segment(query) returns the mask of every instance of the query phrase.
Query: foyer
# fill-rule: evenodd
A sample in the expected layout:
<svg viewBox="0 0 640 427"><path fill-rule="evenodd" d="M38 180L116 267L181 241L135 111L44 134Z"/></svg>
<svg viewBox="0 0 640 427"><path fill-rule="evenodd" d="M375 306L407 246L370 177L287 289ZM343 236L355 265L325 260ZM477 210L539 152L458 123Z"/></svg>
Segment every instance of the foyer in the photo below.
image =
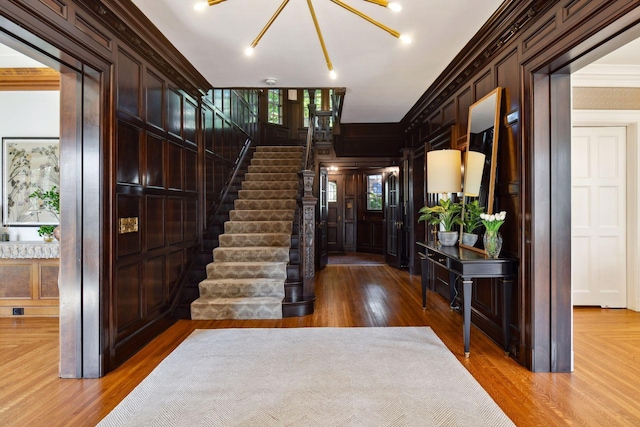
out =
<svg viewBox="0 0 640 427"><path fill-rule="evenodd" d="M429 326L512 420L518 426L610 425L635 426L640 418L640 407L636 398L640 393L640 370L636 361L637 348L640 344L640 313L624 310L574 309L576 358L574 372L570 374L533 373L503 355L501 348L475 327L472 328L471 357L467 359L462 356L461 315L450 310L448 302L438 294L429 295L427 311L423 313L420 301L420 278L386 265L347 264L346 257L339 266L330 263L316 276L317 306L313 315L273 320L221 320L199 321L180 320L114 371L99 379L66 380L58 378L57 356L59 352L57 319L35 318L10 319L0 318L0 394L0 420L3 425L56 426L80 426L94 425L105 416L175 348L195 329L240 328L267 328ZM609 332L614 326L617 332L613 337ZM359 262L357 254L350 262Z"/></svg>

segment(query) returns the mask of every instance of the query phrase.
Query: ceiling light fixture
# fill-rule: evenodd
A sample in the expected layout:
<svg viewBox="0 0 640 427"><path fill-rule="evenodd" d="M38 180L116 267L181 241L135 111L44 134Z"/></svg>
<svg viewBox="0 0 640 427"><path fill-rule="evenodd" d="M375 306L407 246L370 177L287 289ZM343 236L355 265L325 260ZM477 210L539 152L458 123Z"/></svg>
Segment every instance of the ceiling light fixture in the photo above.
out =
<svg viewBox="0 0 640 427"><path fill-rule="evenodd" d="M205 10L209 4L205 1L201 2L199 2L195 3L193 7L195 11L201 12Z"/></svg>
<svg viewBox="0 0 640 427"><path fill-rule="evenodd" d="M356 9L344 3L340 0L331 0L331 1L388 33L406 43L410 43L411 39L388 27ZM335 79L337 76L330 59L311 0L307 0L308 7L316 30L317 36L321 46L331 78ZM270 19L251 44L244 52L248 55L252 55L255 48L273 23L288 3L290 0L283 0L283 2ZM391 3L387 0L364 0L364 1L385 7L395 11L399 11L403 8L397 3ZM206 0L209 6L220 4L227 0Z"/></svg>
<svg viewBox="0 0 640 427"><path fill-rule="evenodd" d="M402 6L400 4L387 1L388 0L365 0L365 1L379 5L383 7L386 7L396 12L398 12L402 10Z"/></svg>

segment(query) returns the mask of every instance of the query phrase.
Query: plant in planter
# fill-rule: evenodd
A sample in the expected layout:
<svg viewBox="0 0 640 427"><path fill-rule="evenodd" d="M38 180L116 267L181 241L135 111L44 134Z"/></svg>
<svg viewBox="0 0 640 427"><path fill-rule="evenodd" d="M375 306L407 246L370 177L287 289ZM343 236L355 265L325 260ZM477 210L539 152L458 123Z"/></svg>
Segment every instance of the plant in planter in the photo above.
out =
<svg viewBox="0 0 640 427"><path fill-rule="evenodd" d="M29 197L38 199L39 208L52 214L59 220L60 206L60 196L59 189L54 185L50 190L46 191L39 189L30 194ZM39 227L38 231L38 235L42 237L46 242L50 242L53 240L53 236L56 225L44 225Z"/></svg>
<svg viewBox="0 0 640 427"><path fill-rule="evenodd" d="M54 231L57 226L53 225L44 225L39 227L38 231L38 235L42 237L43 238L45 242L49 242L53 241L53 235Z"/></svg>
<svg viewBox="0 0 640 427"><path fill-rule="evenodd" d="M440 199L438 205L432 207L424 206L419 210L420 216L417 221L426 221L433 225L441 225L442 230L438 230L438 239L443 246L454 246L457 240L458 233L452 229L456 225L460 225L462 221L460 216L462 207L459 203L455 203L450 199Z"/></svg>
<svg viewBox="0 0 640 427"><path fill-rule="evenodd" d="M484 212L484 207L479 205L478 199L464 205L464 212L462 220L463 226L463 232L462 241L464 245L474 246L479 236L473 232L482 226L481 216Z"/></svg>

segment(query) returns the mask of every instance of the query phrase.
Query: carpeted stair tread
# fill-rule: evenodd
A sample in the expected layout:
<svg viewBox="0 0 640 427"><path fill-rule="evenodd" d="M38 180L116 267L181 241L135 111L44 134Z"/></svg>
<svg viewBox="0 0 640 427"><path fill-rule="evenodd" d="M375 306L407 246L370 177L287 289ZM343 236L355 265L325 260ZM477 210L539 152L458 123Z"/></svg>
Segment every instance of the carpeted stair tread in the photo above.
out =
<svg viewBox="0 0 640 427"><path fill-rule="evenodd" d="M267 246L290 247L291 241L291 235L286 233L253 233L251 234L244 233L240 234L221 234L219 237L219 246L224 247L229 247L248 246L252 247L259 246Z"/></svg>
<svg viewBox="0 0 640 427"><path fill-rule="evenodd" d="M260 159L271 159L275 158L284 159L298 159L298 160L302 158L303 152L291 151L286 152L264 151L256 151L253 156L251 160Z"/></svg>
<svg viewBox="0 0 640 427"><path fill-rule="evenodd" d="M213 250L213 256L214 262L245 262L249 261L270 262L289 262L289 256L290 248L285 247L254 246L256 247L218 247Z"/></svg>
<svg viewBox="0 0 640 427"><path fill-rule="evenodd" d="M298 165L248 165L248 173L296 173L300 171L300 166Z"/></svg>
<svg viewBox="0 0 640 427"><path fill-rule="evenodd" d="M227 221L224 225L224 232L231 234L254 233L292 233L292 221Z"/></svg>
<svg viewBox="0 0 640 427"><path fill-rule="evenodd" d="M193 320L240 319L282 319L282 299L269 297L233 298L200 297L191 304L191 316Z"/></svg>
<svg viewBox="0 0 640 427"><path fill-rule="evenodd" d="M284 210L231 210L229 213L229 217L231 221L294 221L295 210L289 209Z"/></svg>
<svg viewBox="0 0 640 427"><path fill-rule="evenodd" d="M302 153L305 151L305 147L301 146L278 146L262 145L256 147L256 152L293 152Z"/></svg>
<svg viewBox="0 0 640 427"><path fill-rule="evenodd" d="M298 181L299 179L297 172L295 173L284 173L280 171L276 173L249 173L249 172L245 174L245 180L248 181Z"/></svg>
<svg viewBox="0 0 640 427"><path fill-rule="evenodd" d="M238 197L241 199L246 199L263 200L268 199L272 200L277 199L295 199L298 193L297 189L292 189L288 190L238 190Z"/></svg>
<svg viewBox="0 0 640 427"><path fill-rule="evenodd" d="M295 166L301 168L301 158L282 158L278 157L276 158L255 158L251 160L251 165L259 166L284 165L291 166Z"/></svg>
<svg viewBox="0 0 640 427"><path fill-rule="evenodd" d="M297 206L297 201L294 199L276 199L258 200L236 199L234 202L234 208L237 210L260 210L264 209L269 210L274 210L291 209L295 210Z"/></svg>
<svg viewBox="0 0 640 427"><path fill-rule="evenodd" d="M241 190L299 190L299 180L291 181L268 181L264 180L262 181L243 181L241 186Z"/></svg>
<svg viewBox="0 0 640 427"><path fill-rule="evenodd" d="M199 283L200 297L234 298L245 297L270 297L283 299L285 295L283 284L281 279L258 278L247 278L237 279L226 278L222 279L205 279Z"/></svg>
<svg viewBox="0 0 640 427"><path fill-rule="evenodd" d="M213 262L207 265L206 269L207 273L207 278L213 279L224 278L269 278L286 280L286 262L259 262L254 261L250 262Z"/></svg>

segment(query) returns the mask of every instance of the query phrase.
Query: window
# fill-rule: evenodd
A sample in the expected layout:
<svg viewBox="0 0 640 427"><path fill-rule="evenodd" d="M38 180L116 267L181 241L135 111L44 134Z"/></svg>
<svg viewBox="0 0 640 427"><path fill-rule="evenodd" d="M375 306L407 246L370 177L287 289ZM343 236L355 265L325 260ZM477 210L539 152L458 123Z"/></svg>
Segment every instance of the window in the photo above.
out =
<svg viewBox="0 0 640 427"><path fill-rule="evenodd" d="M334 181L329 181L328 183L327 192L327 196L328 202L337 202L337 183Z"/></svg>
<svg viewBox="0 0 640 427"><path fill-rule="evenodd" d="M376 175L369 175L366 177L367 199L367 210L382 211L382 175L378 174Z"/></svg>
<svg viewBox="0 0 640 427"><path fill-rule="evenodd" d="M283 111L282 107L283 103L283 91L279 89L268 89L268 123L283 125Z"/></svg>
<svg viewBox="0 0 640 427"><path fill-rule="evenodd" d="M310 99L308 90L303 90L304 97L303 101L304 127L309 127L309 111L308 107L311 102ZM321 110L322 106L322 90L315 90L314 99L314 103L316 107L316 110Z"/></svg>

